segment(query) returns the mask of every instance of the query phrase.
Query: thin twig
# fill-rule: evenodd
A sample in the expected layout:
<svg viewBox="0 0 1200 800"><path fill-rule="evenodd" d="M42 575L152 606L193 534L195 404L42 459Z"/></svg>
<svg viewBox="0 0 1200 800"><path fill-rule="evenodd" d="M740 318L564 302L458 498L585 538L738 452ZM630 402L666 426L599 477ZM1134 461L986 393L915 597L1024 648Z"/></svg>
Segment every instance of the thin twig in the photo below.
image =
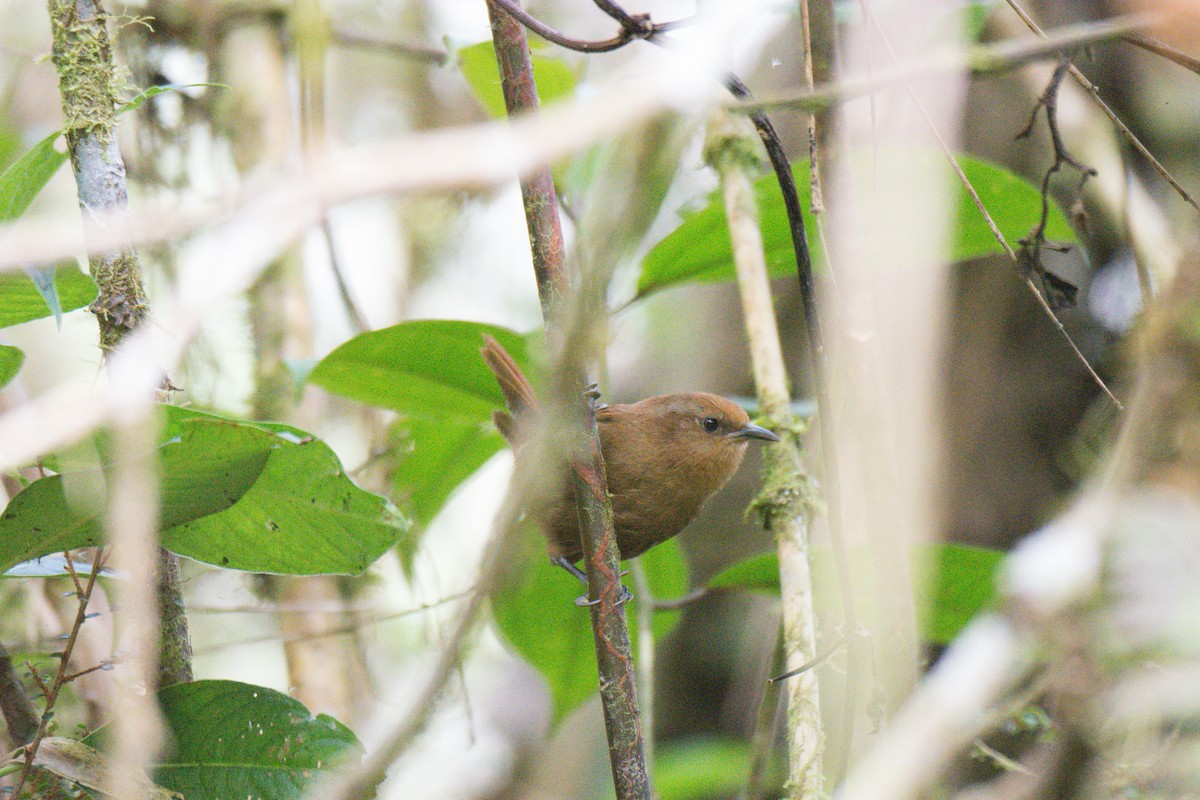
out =
<svg viewBox="0 0 1200 800"><path fill-rule="evenodd" d="M601 53L612 52L638 40L651 40L660 34L687 24L689 20L680 20L663 23L653 23L646 17L631 17L625 13L622 17L613 17L622 23L621 31L613 38L596 42L577 39L568 36L535 18L522 8L516 0L490 0L523 25L539 36L555 44L574 51L589 53ZM612 8L617 8L611 4L605 4Z"/></svg>
<svg viewBox="0 0 1200 800"><path fill-rule="evenodd" d="M891 69L860 78L844 77L834 83L822 84L809 89L762 95L755 100L738 107L765 109L782 107L816 111L863 96L871 96L881 90L947 74L956 74L965 71L976 77L1008 72L1034 62L1058 57L1062 50L1113 39L1147 24L1145 17L1135 15L1066 26L1051 31L1044 39L1004 41L974 45L964 48L948 48L902 65L894 64Z"/></svg>
<svg viewBox="0 0 1200 800"><path fill-rule="evenodd" d="M1049 220L1051 179L1065 164L1075 169L1080 175L1076 196L1079 203L1087 179L1096 175L1096 170L1078 160L1069 153L1062 138L1058 123L1057 105L1058 91L1067 72L1068 62L1063 58L1056 67L1048 84L1032 110L1029 123L1015 138L1028 138L1034 129L1039 110L1044 108L1055 160L1044 174L1041 187L1041 213L1038 223L1028 235L1020 240L1021 248L1018 261L1026 276L1037 276L1047 303L1055 311L1075 304L1076 287L1049 272L1042 262L1041 252L1047 245L1045 231Z"/></svg>
<svg viewBox="0 0 1200 800"><path fill-rule="evenodd" d="M930 114L911 85L905 84L906 91L926 124L951 168L995 238L1013 262L1019 264L1021 258L1007 241L963 170L949 145L936 127ZM1119 410L1124 407L1082 352L1029 276L1024 275L1026 284L1076 358L1084 367L1093 381ZM898 59L887 35L872 15L872 21L879 32L893 62L898 64Z"/></svg>
<svg viewBox="0 0 1200 800"><path fill-rule="evenodd" d="M843 632L834 643L822 653L818 655L810 661L795 668L782 673L768 679L768 683L775 683L808 672L826 661L839 650L847 644L847 635Z"/></svg>
<svg viewBox="0 0 1200 800"><path fill-rule="evenodd" d="M370 329L368 322L353 297L345 277L344 267L339 256L329 218L327 214L321 221L321 229L330 261L330 266L340 298L356 334Z"/></svg>
<svg viewBox="0 0 1200 800"><path fill-rule="evenodd" d="M46 685L31 664L27 664L44 697L45 705L33 737L22 749L23 765L16 784L10 795L15 798L20 797L21 790L28 779L35 762L38 749L47 732L54 715L54 708L61 690L75 675L68 673L68 666L82 626L88 617L87 609L104 557L103 548L97 550L94 562L86 583L80 581L68 551L64 556L71 579L76 587L77 610L62 652L58 658L58 665L53 681Z"/></svg>
<svg viewBox="0 0 1200 800"><path fill-rule="evenodd" d="M1178 65L1200 75L1200 60L1142 32L1128 32L1121 35L1121 40L1160 56Z"/></svg>
<svg viewBox="0 0 1200 800"><path fill-rule="evenodd" d="M447 63L449 55L445 50L422 44L401 42L366 31L355 30L335 25L332 31L333 41L340 45L351 47L369 48L404 57L441 66Z"/></svg>
<svg viewBox="0 0 1200 800"><path fill-rule="evenodd" d="M1099 95L1097 87L1088 80L1078 68L1071 64L1069 68L1070 73L1076 81L1091 97L1093 101L1109 119L1123 137L1150 163L1152 167L1180 196L1180 197L1200 213L1200 204L1191 195L1158 160ZM1046 38L1046 34L1042 30L1016 0L1006 0L1007 4L1021 19L1028 28L1040 37Z"/></svg>

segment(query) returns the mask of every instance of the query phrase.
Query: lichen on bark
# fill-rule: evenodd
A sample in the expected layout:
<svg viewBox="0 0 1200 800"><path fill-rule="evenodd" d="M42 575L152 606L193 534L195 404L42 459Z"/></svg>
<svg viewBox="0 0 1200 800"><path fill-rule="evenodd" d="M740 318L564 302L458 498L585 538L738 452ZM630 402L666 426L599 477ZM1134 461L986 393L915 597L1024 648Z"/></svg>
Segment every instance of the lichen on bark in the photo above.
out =
<svg viewBox="0 0 1200 800"><path fill-rule="evenodd" d="M48 0L53 40L52 59L57 69L64 116L64 126L86 232L110 219L119 218L128 212L125 168L115 137L117 110L125 83L114 64L107 23L110 16L96 0ZM114 349L127 333L137 328L147 313L147 305L139 261L134 249L91 255L88 268L100 291L90 310L96 315L100 330L100 348L107 353Z"/></svg>

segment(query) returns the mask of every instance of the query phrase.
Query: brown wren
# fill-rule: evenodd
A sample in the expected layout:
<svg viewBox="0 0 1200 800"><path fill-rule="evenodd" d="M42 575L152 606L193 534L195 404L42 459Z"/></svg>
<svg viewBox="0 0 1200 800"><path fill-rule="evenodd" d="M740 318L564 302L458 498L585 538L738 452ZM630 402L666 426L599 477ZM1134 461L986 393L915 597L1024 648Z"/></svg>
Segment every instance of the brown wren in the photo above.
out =
<svg viewBox="0 0 1200 800"><path fill-rule="evenodd" d="M613 512L615 532L621 559L633 558L678 534L693 520L707 499L725 485L739 467L751 440L778 442L780 438L767 429L750 423L747 413L734 402L713 394L688 392L651 397L632 404L607 405L596 408L596 419ZM513 359L494 338L485 335L481 356L498 380L509 412L496 410L492 416L497 427L519 456L521 431L542 412L533 388ZM574 565L583 557L577 514L571 485L565 472L551 502L535 513L535 521L546 534L550 559L587 583L586 575Z"/></svg>

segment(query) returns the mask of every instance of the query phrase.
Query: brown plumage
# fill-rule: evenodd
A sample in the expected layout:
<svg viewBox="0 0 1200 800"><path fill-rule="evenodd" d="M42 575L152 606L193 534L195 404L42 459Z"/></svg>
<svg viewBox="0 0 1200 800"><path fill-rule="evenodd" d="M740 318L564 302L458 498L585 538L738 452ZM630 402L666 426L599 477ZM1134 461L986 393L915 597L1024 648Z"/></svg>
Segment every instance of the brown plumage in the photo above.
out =
<svg viewBox="0 0 1200 800"><path fill-rule="evenodd" d="M679 533L697 514L704 502L725 484L741 465L749 440L780 441L773 433L750 423L747 413L730 400L708 393L678 393L649 398L633 404L617 404L597 408L596 417L612 503L617 541L622 559L632 558ZM522 421L540 413L540 405L529 382L509 355L493 338L486 336L481 355L498 380L510 413L497 410L493 416L496 426L514 448L519 450ZM536 516L547 537L550 558L579 575L571 566L582 558L579 529L570 486L565 475L557 499Z"/></svg>

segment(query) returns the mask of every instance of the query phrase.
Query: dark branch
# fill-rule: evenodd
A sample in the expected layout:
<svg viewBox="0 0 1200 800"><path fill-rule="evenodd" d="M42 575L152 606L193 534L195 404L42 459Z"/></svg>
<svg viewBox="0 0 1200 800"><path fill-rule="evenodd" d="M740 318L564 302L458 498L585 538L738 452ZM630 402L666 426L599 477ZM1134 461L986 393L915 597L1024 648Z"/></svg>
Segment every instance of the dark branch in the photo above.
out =
<svg viewBox="0 0 1200 800"><path fill-rule="evenodd" d="M597 2L605 12L621 23L621 29L617 36L607 40L594 42L572 38L560 32L532 16L513 0L490 0L496 5L537 35L555 44L577 52L596 53L612 52L636 40L652 41L661 33L677 28L688 23L687 19L655 24L647 15L629 15L610 3ZM619 14L613 12L609 9L615 9Z"/></svg>
<svg viewBox="0 0 1200 800"><path fill-rule="evenodd" d="M1081 174L1076 193L1080 197L1087 179L1096 174L1096 170L1073 157L1067 150L1059 129L1057 114L1058 92L1071 64L1063 57L1056 68L1045 90L1033 108L1029 122L1016 138L1030 137L1036 123L1039 109L1044 109L1054 153L1054 161L1044 175L1041 187L1041 215L1038 223L1028 236L1020 240L1021 248L1018 254L1018 263L1025 272L1037 279L1048 304L1053 311L1072 306L1076 303L1077 287L1048 271L1042 262L1041 251L1046 247L1045 230L1048 223L1050 204L1050 184L1052 177L1066 164Z"/></svg>

